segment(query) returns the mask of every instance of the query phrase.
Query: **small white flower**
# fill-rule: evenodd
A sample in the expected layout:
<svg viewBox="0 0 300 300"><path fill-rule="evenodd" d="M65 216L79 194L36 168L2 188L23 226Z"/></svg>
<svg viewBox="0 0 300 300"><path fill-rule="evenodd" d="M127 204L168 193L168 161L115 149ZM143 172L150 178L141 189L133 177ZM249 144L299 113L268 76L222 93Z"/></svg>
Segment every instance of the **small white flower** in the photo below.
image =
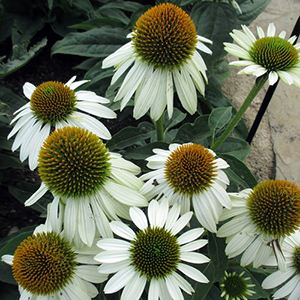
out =
<svg viewBox="0 0 300 300"><path fill-rule="evenodd" d="M115 273L105 285L104 292L108 294L116 292L124 288L121 297L124 300L139 300L145 288L147 281L149 284L148 299L184 299L181 290L183 290L190 295L194 290L190 283L181 275L177 271L181 272L185 275L198 282L207 283L208 279L198 270L183 262L198 264L206 263L210 260L202 254L194 251L207 244L208 240L198 239L204 231L202 228L194 228L182 234L178 237L176 236L188 223L192 216L191 211L179 218L180 206L175 204L170 210L168 201L165 197L159 204L156 200L151 201L148 208L148 219L142 210L136 207L130 208L130 215L133 222L139 230L136 232L122 222L116 221L111 221L111 227L114 233L124 239L101 239L97 244L103 251L95 256L95 260L100 262L99 272L105 274L110 274Z"/></svg>
<svg viewBox="0 0 300 300"><path fill-rule="evenodd" d="M257 27L258 40L246 26L242 26L243 31L234 30L230 35L238 45L230 43L224 43L226 51L231 54L240 58L241 60L229 63L232 65L246 67L237 74L252 74L258 77L268 73L269 84L272 85L277 82L279 77L286 83L290 85L293 84L300 88L300 43L293 45L297 37L295 35L287 40L284 39L287 32L283 31L277 36L275 36L275 27L273 23L270 23L266 35L261 27Z"/></svg>
<svg viewBox="0 0 300 300"><path fill-rule="evenodd" d="M84 129L73 127L64 127L54 131L46 140L40 152L38 169L42 182L40 188L25 202L26 206L34 204L49 190L54 196L52 214L54 219L57 214L62 215L65 235L69 241L74 241L78 247L82 243L90 246L97 232L106 237L112 235L107 218L117 221L120 217L129 219L129 206L147 206L148 202L138 191L144 182L135 176L140 173L140 168L123 158L118 154L109 152L98 136Z"/></svg>
<svg viewBox="0 0 300 300"><path fill-rule="evenodd" d="M24 94L30 101L15 112L16 116L10 124L16 123L8 136L8 139L17 134L12 146L12 152L20 147L20 160L23 162L28 156L30 169L33 170L37 167L37 161L40 148L53 129L60 128L66 126L72 126L84 128L94 133L104 139L109 140L111 135L107 128L97 119L88 114L98 117L111 119L116 117L116 113L102 104L109 103L108 99L98 96L94 92L81 90L75 92L76 88L87 82L87 80L75 81L76 75L65 84L55 81L44 82L37 87L27 81L23 87Z"/></svg>
<svg viewBox="0 0 300 300"><path fill-rule="evenodd" d="M33 234L22 241L13 255L3 255L1 260L12 266L13 275L18 284L20 295L20 300L27 299L35 300L39 299L48 300L84 300L89 300L97 296L98 292L96 288L92 283L100 283L106 280L107 276L100 274L97 270L96 261L93 259L95 247L95 243L91 249L83 248L79 251L70 243L64 238L63 233L58 233L54 231L49 231L46 229L50 225L40 225L35 230Z"/></svg>
<svg viewBox="0 0 300 300"><path fill-rule="evenodd" d="M116 96L115 101L121 100L121 111L135 93L133 115L137 120L150 110L150 116L155 121L159 119L167 106L169 118L173 115L173 108L174 86L183 108L191 114L195 114L197 107L197 98L196 89L204 96L207 79L205 63L198 50L211 54L211 50L202 43L212 43L211 41L198 35L194 24L187 13L179 7L169 3L165 3L153 7L143 14L138 20L133 31L129 36L131 41L103 60L103 68L115 66L116 71L112 79L112 85L130 68Z"/></svg>
<svg viewBox="0 0 300 300"><path fill-rule="evenodd" d="M153 149L154 155L147 158L149 168L153 170L141 176L145 183L140 191L149 199L158 196L164 195L170 199L170 204L179 203L181 206L181 215L189 211L191 204L198 220L202 226L212 232L217 232L216 225L222 212L222 207L231 208L231 202L226 190L229 181L223 170L230 166L221 158L215 158L215 153L211 150L204 147L198 144L189 143L184 145L176 144L170 144L169 150Z"/></svg>
<svg viewBox="0 0 300 300"><path fill-rule="evenodd" d="M262 287L265 289L272 289L281 286L274 294L272 299L280 299L285 298L289 300L300 300L300 236L300 231L298 230L289 236L285 238L282 247L282 251L286 260L286 269L285 273L280 270L276 271L267 277L262 283ZM276 261L274 258L272 262L271 258L266 264L272 266L276 265Z"/></svg>
<svg viewBox="0 0 300 300"><path fill-rule="evenodd" d="M276 255L280 269L285 270L285 259L281 250L281 245L284 237L295 231L300 226L300 189L295 185L287 181L277 180L269 180L258 184L253 190L249 189L244 190L239 193L229 193L233 206L231 210L225 209L220 217L220 221L231 219L218 229L217 236L226 238L227 245L225 251L229 258L235 257L242 254L241 261L241 265L245 266L253 263L255 269L264 264L273 252Z"/></svg>

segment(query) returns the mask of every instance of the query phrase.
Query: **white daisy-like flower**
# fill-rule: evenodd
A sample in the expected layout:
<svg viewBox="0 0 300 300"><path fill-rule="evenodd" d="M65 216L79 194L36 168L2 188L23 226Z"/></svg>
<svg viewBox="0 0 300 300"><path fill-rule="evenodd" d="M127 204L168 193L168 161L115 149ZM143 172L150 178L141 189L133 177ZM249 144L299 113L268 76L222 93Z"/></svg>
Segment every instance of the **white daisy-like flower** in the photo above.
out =
<svg viewBox="0 0 300 300"><path fill-rule="evenodd" d="M195 114L197 107L197 96L196 89L204 96L207 79L205 62L197 50L210 54L211 50L203 43L212 43L210 40L198 35L194 24L188 14L179 7L170 3L164 3L153 7L143 14L138 20L133 31L129 36L131 41L103 60L103 68L115 66L116 71L111 81L112 85L130 68L116 96L115 101L121 100L121 111L135 93L133 115L137 119L143 116L150 110L150 116L155 121L159 119L167 106L169 118L171 118L173 111L174 86L183 108L191 114Z"/></svg>
<svg viewBox="0 0 300 300"><path fill-rule="evenodd" d="M129 206L148 206L148 201L138 191L144 182L136 176L140 173L140 168L123 158L118 154L109 152L99 137L85 129L74 127L64 127L54 131L46 140L39 154L38 172L42 181L40 188L25 202L26 206L34 204L48 191L54 195L52 215L62 214L65 236L70 241L74 241L78 247L81 243L91 245L97 231L103 236L112 236L107 218L117 221L120 217L129 219Z"/></svg>
<svg viewBox="0 0 300 300"><path fill-rule="evenodd" d="M223 159L214 157L217 156L213 151L195 143L182 144L173 144L169 145L169 150L153 149L154 155L147 158L149 168L153 170L141 176L145 183L140 191L149 199L158 196L164 195L170 199L171 205L178 202L181 206L181 215L190 211L191 202L196 216L202 226L212 232L217 232L216 225L222 212L223 207L231 208L231 202L226 190L229 181L227 176L222 169L230 167Z"/></svg>
<svg viewBox="0 0 300 300"><path fill-rule="evenodd" d="M148 219L142 210L136 207L130 208L130 215L133 222L139 230L136 232L122 222L116 221L111 221L111 227L114 233L124 239L101 239L97 244L103 251L95 256L95 260L101 263L98 272L105 274L110 274L115 273L106 284L104 288L104 293L109 294L114 293L124 288L121 297L122 300L139 300L148 282L149 284L148 299L173 299L184 300L181 289L190 295L194 290L190 283L181 275L176 271L179 271L190 278L198 282L207 283L208 280L200 271L184 262L199 264L207 263L210 260L202 254L194 251L206 245L208 241L203 239L198 239L204 231L203 228L195 228L185 232L178 237L176 236L188 223L192 216L192 212L188 212L179 218L180 206L176 204L169 210L169 205L168 201L165 197L159 204L156 200L151 201L148 207Z"/></svg>
<svg viewBox="0 0 300 300"><path fill-rule="evenodd" d="M259 184L252 189L246 189L238 193L230 193L233 207L229 210L225 209L220 218L220 221L231 219L221 226L217 233L218 237L226 237L226 246L225 251L229 258L235 257L242 254L241 261L241 265L245 266L252 263L255 268L265 264L269 256L274 253L278 261L279 266L281 270L285 270L285 259L281 250L281 245L284 238L294 232L300 225L300 190L296 185L287 181L279 180L268 180Z"/></svg>
<svg viewBox="0 0 300 300"><path fill-rule="evenodd" d="M282 251L285 257L286 261L286 271L277 270L266 278L262 283L262 287L265 289L272 289L281 286L273 295L272 299L277 299L300 300L300 231L298 230L289 236L285 238L282 247ZM272 262L271 258L266 265L272 266L276 265L276 261L274 258Z"/></svg>
<svg viewBox="0 0 300 300"><path fill-rule="evenodd" d="M97 119L89 115L90 114L97 117L111 119L116 117L116 113L102 104L109 103L108 99L98 96L94 92L82 90L80 91L75 91L76 88L87 82L87 80L75 81L76 77L75 75L66 84L55 81L44 82L37 87L27 81L23 87L24 94L30 101L15 112L16 116L11 122L11 124L16 123L8 136L8 139L17 134L12 146L12 151L17 150L20 146L20 159L22 162L28 158L30 170L34 170L37 166L38 155L40 148L53 129L68 126L72 126L84 128L94 133L105 140L109 140L111 135L107 128Z"/></svg>
<svg viewBox="0 0 300 300"><path fill-rule="evenodd" d="M18 284L20 295L20 300L26 299L35 300L90 300L98 295L98 291L93 283L100 283L106 280L107 276L99 273L97 263L93 258L95 254L95 244L91 247L82 248L79 252L64 236L62 232L48 231L49 226L44 224L37 227L32 235L23 240L16 250L14 255L3 255L1 260L12 266L12 270L14 278Z"/></svg>
<svg viewBox="0 0 300 300"><path fill-rule="evenodd" d="M246 67L237 74L252 74L259 77L267 73L270 85L276 83L279 77L285 82L290 85L293 84L300 88L300 43L293 45L297 38L298 37L294 36L285 41L286 32L282 31L279 36L275 36L275 25L270 23L267 30L266 35L261 27L257 27L258 40L246 26L242 26L243 31L234 30L230 35L237 44L228 43L224 43L226 51L231 54L240 58L242 60L230 62L231 65Z"/></svg>

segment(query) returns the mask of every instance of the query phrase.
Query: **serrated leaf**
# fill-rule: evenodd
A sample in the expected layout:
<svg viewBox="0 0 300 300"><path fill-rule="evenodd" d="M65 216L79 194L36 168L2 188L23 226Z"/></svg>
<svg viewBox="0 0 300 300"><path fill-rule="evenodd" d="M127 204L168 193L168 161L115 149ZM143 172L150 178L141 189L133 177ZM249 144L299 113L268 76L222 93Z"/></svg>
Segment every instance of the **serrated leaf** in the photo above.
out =
<svg viewBox="0 0 300 300"><path fill-rule="evenodd" d="M225 154L223 154L219 156L222 158L229 164L230 168L225 169L224 171L227 175L229 178L230 182L232 182L244 188L252 188L258 184L257 180L248 168L242 161L235 157L231 155ZM230 191L230 189L227 190Z"/></svg>
<svg viewBox="0 0 300 300"><path fill-rule="evenodd" d="M122 46L127 42L130 41L123 36L125 35L120 33L120 29L116 28L104 27L92 29L86 32L82 32L70 33L61 40L55 43L52 48L51 54L63 54L83 56L88 57L92 57L103 58L107 56Z"/></svg>
<svg viewBox="0 0 300 300"><path fill-rule="evenodd" d="M0 79L1 79L19 69L29 62L42 48L46 46L47 42L46 38L40 41L40 42L33 46L27 51L25 45L17 45L13 46L13 54L12 58L8 62L0 64Z"/></svg>
<svg viewBox="0 0 300 300"><path fill-rule="evenodd" d="M232 107L221 107L213 109L209 116L208 123L213 136L214 136L219 132L227 125L231 118L232 114Z"/></svg>

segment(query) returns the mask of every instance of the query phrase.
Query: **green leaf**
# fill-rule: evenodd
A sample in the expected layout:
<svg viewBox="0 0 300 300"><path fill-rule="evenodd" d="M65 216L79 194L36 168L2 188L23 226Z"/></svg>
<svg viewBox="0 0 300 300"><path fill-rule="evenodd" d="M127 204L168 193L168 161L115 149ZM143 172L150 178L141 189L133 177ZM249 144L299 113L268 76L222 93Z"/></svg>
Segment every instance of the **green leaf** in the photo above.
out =
<svg viewBox="0 0 300 300"><path fill-rule="evenodd" d="M1 64L0 65L0 79L1 79L19 69L29 62L42 48L46 46L47 42L46 38L42 39L40 42L33 46L27 51L27 45L26 43L20 44L13 46L13 53L12 57L8 62Z"/></svg>
<svg viewBox="0 0 300 300"><path fill-rule="evenodd" d="M231 118L232 114L232 107L221 107L213 109L209 116L208 123L208 124L213 136L214 136L219 132L227 125Z"/></svg>
<svg viewBox="0 0 300 300"><path fill-rule="evenodd" d="M225 270L227 269L228 263L228 259L225 253L225 249L226 245L225 240L224 238L219 238L213 233L208 232L208 256L210 257L212 265L213 265L213 277L209 278L214 282L219 281L224 275Z"/></svg>
<svg viewBox="0 0 300 300"><path fill-rule="evenodd" d="M197 3L192 9L190 14L191 18L195 24L196 28L198 34L207 38L213 41L213 44L209 46L212 51L212 55L204 55L207 61L217 61L220 57L225 55L223 43L231 41L229 34L235 27L236 23L237 15L236 11L230 4L221 2L216 2L202 1L204 2Z"/></svg>
<svg viewBox="0 0 300 300"><path fill-rule="evenodd" d="M8 188L10 193L18 200L22 203L26 203L24 202L31 197L37 190L40 186L40 184L32 184L25 182L20 182L15 186L9 186ZM49 203L53 200L53 196L49 193L47 193L42 197L34 204L30 207L41 213L46 212L48 203Z"/></svg>
<svg viewBox="0 0 300 300"><path fill-rule="evenodd" d="M272 0L257 0L253 1L249 0L238 0L237 2L242 10L242 14L238 15L237 23L237 27L238 29L238 25L250 25L265 9L269 4Z"/></svg>
<svg viewBox="0 0 300 300"><path fill-rule="evenodd" d="M251 148L249 144L244 140L239 138L233 137L228 137L225 141L219 148L217 152L221 154L227 154L233 156L242 161L244 161L251 151Z"/></svg>
<svg viewBox="0 0 300 300"><path fill-rule="evenodd" d="M197 117L194 123L193 124L187 123L181 126L178 131L177 133L174 141L178 141L183 143L192 142L201 144L206 147L205 140L212 135L211 134L208 124L208 115L203 115L198 117Z"/></svg>
<svg viewBox="0 0 300 300"><path fill-rule="evenodd" d="M134 12L139 9L143 7L143 5L139 3L135 2L127 1L112 1L114 2L110 2L104 5L99 9L100 11L104 9L119 9L127 11Z"/></svg>
<svg viewBox="0 0 300 300"><path fill-rule="evenodd" d="M257 180L248 168L242 161L235 157L231 155L227 154L223 154L219 156L222 158L229 164L230 168L225 169L224 171L227 175L232 185L232 191L236 191L238 186L239 187L240 186L244 188L252 188L258 184ZM231 191L229 187L227 191Z"/></svg>
<svg viewBox="0 0 300 300"><path fill-rule="evenodd" d="M107 56L122 46L127 42L129 42L129 40L125 38L123 34L120 34L120 28L101 27L92 29L86 32L82 32L70 33L61 40L55 43L52 48L51 54L63 54L83 56L88 57L92 57L103 58Z"/></svg>
<svg viewBox="0 0 300 300"><path fill-rule="evenodd" d="M7 154L1 153L0 154L0 169L12 168L19 169L23 169L23 165L22 164L18 158Z"/></svg>
<svg viewBox="0 0 300 300"><path fill-rule="evenodd" d="M107 142L107 147L111 150L109 151L113 151L117 149L123 149L136 145L143 145L145 140L150 138L156 134L155 128L154 128L153 124L151 124L147 122L143 122L138 125L138 127L129 126L124 128L117 133L112 137L112 139Z"/></svg>
<svg viewBox="0 0 300 300"><path fill-rule="evenodd" d="M129 149L125 151L125 153L126 157L127 157L134 160L144 160L148 157L154 155L153 150L154 148L158 148L166 150L168 149L168 144L163 142L155 142L147 144L147 145Z"/></svg>
<svg viewBox="0 0 300 300"><path fill-rule="evenodd" d="M8 116L11 115L10 107L7 104L0 101L0 115L4 116Z"/></svg>
<svg viewBox="0 0 300 300"><path fill-rule="evenodd" d="M165 113L165 122L164 126L166 132L167 131L172 128L174 127L184 120L187 114L180 111L179 109L175 108L174 109L173 114L170 120L168 117L168 114L166 110Z"/></svg>
<svg viewBox="0 0 300 300"><path fill-rule="evenodd" d="M109 17L107 18L115 19L120 21L125 25L127 25L128 24L130 19L129 19L123 11L116 9L106 9L104 10L100 10L98 11L102 17Z"/></svg>
<svg viewBox="0 0 300 300"><path fill-rule="evenodd" d="M26 104L27 102L22 98L13 93L11 90L2 86L0 86L0 97L1 101L8 105L10 108L11 109L10 114L11 115L18 109L22 106Z"/></svg>
<svg viewBox="0 0 300 300"><path fill-rule="evenodd" d="M124 25L124 23L118 19L105 17L98 17L100 18L96 18L82 22L81 23L70 26L70 28L85 30L85 31L90 30L94 28L99 28L99 27L108 25L114 27L123 27Z"/></svg>

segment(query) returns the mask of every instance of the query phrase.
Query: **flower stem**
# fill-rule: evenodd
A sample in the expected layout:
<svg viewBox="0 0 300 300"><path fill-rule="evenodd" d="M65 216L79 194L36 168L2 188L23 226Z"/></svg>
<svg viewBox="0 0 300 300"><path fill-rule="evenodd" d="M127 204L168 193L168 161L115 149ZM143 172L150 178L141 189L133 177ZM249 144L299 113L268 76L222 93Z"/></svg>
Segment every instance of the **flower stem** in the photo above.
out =
<svg viewBox="0 0 300 300"><path fill-rule="evenodd" d="M268 78L268 74L264 74L263 76L258 77L254 85L246 98L244 102L234 117L231 121L226 129L221 136L217 139L216 143L213 143L211 147L212 150L216 151L221 144L225 141L228 136L232 131L238 123L251 103L263 86L267 80Z"/></svg>
<svg viewBox="0 0 300 300"><path fill-rule="evenodd" d="M162 115L157 121L153 121L153 122L155 125L157 137L157 141L164 141L165 132L164 131L164 114L162 114Z"/></svg>

